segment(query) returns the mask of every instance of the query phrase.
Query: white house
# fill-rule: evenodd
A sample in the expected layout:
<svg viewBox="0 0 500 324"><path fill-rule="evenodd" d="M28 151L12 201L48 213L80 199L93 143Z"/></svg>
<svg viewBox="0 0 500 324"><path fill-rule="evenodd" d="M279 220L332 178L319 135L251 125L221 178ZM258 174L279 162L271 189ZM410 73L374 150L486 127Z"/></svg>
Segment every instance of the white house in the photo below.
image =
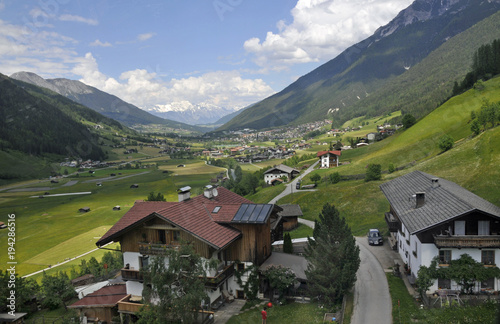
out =
<svg viewBox="0 0 500 324"><path fill-rule="evenodd" d="M264 180L267 184L271 184L274 179L279 179L282 177L286 177L288 182L289 181L290 181L300 173L300 171L291 167L281 164L268 170L264 172Z"/></svg>
<svg viewBox="0 0 500 324"><path fill-rule="evenodd" d="M446 266L450 260L457 259L463 254L468 254L477 261L482 263L486 266L496 266L496 260L500 260L500 208L454 183L419 171L415 171L382 184L380 188L390 203L390 211L384 215L391 234L389 238L390 242L410 269L413 280L417 277L418 271L422 265L429 266L433 258L439 256L440 266ZM456 283L443 279L438 279L428 292L434 292L437 288L459 289ZM492 278L481 283L480 289L500 290L499 278Z"/></svg>
<svg viewBox="0 0 500 324"><path fill-rule="evenodd" d="M317 153L317 156L320 160L321 168L339 167L339 160L341 155L341 151L334 150L336 151L321 151Z"/></svg>

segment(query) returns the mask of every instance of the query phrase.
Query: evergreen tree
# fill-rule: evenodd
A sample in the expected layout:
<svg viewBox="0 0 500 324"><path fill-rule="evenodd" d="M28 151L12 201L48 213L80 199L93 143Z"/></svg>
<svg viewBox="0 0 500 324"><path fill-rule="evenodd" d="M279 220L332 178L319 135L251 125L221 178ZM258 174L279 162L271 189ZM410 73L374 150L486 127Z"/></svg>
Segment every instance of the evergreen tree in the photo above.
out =
<svg viewBox="0 0 500 324"><path fill-rule="evenodd" d="M288 232L284 234L283 252L286 253L293 254L293 246L291 237L289 233Z"/></svg>
<svg viewBox="0 0 500 324"><path fill-rule="evenodd" d="M147 198L146 197L146 201L166 201L166 198L165 200L164 195L159 192L158 193L156 196L154 192L150 192Z"/></svg>
<svg viewBox="0 0 500 324"><path fill-rule="evenodd" d="M319 216L319 220L315 224L315 228L313 232L313 239L309 238L309 243L305 251L305 256L309 263L306 273L310 286L310 291L313 297L317 297L330 308L341 301L343 297L353 286L356 280L356 273L360 264L359 249L352 234L350 229L345 220L334 206L327 203L323 207L322 211Z"/></svg>
<svg viewBox="0 0 500 324"><path fill-rule="evenodd" d="M407 129L414 125L416 122L416 121L415 117L411 114L407 114L403 116L402 123L405 129Z"/></svg>

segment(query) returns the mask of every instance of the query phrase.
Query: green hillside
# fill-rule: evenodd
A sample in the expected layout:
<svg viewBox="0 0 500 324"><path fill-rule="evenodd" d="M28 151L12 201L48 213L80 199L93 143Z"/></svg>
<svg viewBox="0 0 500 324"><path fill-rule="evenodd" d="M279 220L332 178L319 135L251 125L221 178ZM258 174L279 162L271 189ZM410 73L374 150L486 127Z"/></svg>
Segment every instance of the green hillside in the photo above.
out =
<svg viewBox="0 0 500 324"><path fill-rule="evenodd" d="M500 31L498 3L490 2L477 5L460 1L455 8L467 8L462 11L449 10L447 14L422 22L414 23L401 28L392 34L382 38L375 35L360 43L353 46L337 57L299 79L282 91L264 100L237 116L218 130L232 130L247 127L257 129L275 127L288 124L298 124L331 117L338 126L344 122L355 117L364 115L377 116L394 111L412 112L419 117L430 112L450 95L454 81L462 79L469 69L473 52L481 45L498 37ZM330 109L338 111L328 114Z"/></svg>
<svg viewBox="0 0 500 324"><path fill-rule="evenodd" d="M485 99L494 102L500 102L500 76L486 82L484 90L480 91L472 89L461 95L451 99L421 120L409 129L370 146L342 152L341 161L350 161L351 163L338 168L314 171L325 177L334 172L338 172L342 175L365 174L367 164L374 163L381 164L385 173L380 181L366 182L362 180L352 181L342 181L336 185L322 181L317 192L299 192L281 199L278 203L299 203L307 219L315 219L326 201L334 203L347 220L355 235L362 235L370 227L386 228L383 214L388 211L389 206L378 186L393 178L417 169L454 182L495 204L500 206L500 167L500 127L489 129L477 136L473 137L470 128L470 112L479 110ZM456 145L449 151L442 153L437 145L438 140L444 133L452 136ZM397 167L406 167L402 170L388 175L387 170L391 162Z"/></svg>

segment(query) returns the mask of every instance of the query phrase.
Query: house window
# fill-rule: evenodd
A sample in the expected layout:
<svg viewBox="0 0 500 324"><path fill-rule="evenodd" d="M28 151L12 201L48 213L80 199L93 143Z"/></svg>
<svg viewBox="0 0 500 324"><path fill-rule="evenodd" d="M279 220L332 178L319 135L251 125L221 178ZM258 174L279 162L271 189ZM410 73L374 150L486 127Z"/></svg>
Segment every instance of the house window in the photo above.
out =
<svg viewBox="0 0 500 324"><path fill-rule="evenodd" d="M149 256L139 256L139 263L140 269L143 269L148 267L149 263Z"/></svg>
<svg viewBox="0 0 500 324"><path fill-rule="evenodd" d="M455 235L465 235L465 221L456 221L454 222L455 226Z"/></svg>
<svg viewBox="0 0 500 324"><path fill-rule="evenodd" d="M451 250L440 250L439 253L439 258L440 264L449 264L451 260L452 256L451 254Z"/></svg>
<svg viewBox="0 0 500 324"><path fill-rule="evenodd" d="M491 250L482 250L481 253L481 262L486 265L494 265L495 263L495 251Z"/></svg>
<svg viewBox="0 0 500 324"><path fill-rule="evenodd" d="M488 221L478 221L478 235L489 235L490 233L490 222Z"/></svg>
<svg viewBox="0 0 500 324"><path fill-rule="evenodd" d="M180 239L180 231L172 231L173 235L173 240L174 242L178 242Z"/></svg>
<svg viewBox="0 0 500 324"><path fill-rule="evenodd" d="M440 279L439 277L438 282L438 288L441 289L451 289L451 280L449 279Z"/></svg>
<svg viewBox="0 0 500 324"><path fill-rule="evenodd" d="M245 268L245 264L243 263L238 263L237 267L238 271L243 271Z"/></svg>
<svg viewBox="0 0 500 324"><path fill-rule="evenodd" d="M166 235L165 230L158 230L158 239L161 244L166 244Z"/></svg>
<svg viewBox="0 0 500 324"><path fill-rule="evenodd" d="M491 278L481 282L481 288L484 289L494 289L494 278Z"/></svg>

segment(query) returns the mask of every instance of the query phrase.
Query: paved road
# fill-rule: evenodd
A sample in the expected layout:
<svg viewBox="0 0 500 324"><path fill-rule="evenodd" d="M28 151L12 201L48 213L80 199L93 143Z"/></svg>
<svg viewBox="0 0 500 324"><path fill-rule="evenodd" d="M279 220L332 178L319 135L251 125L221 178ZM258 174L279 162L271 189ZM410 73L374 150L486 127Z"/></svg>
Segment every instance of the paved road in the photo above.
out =
<svg viewBox="0 0 500 324"><path fill-rule="evenodd" d="M297 181L300 181L304 176L313 171L316 166L319 162L319 160L318 160L306 170L305 170L303 174L298 177L290 182L290 183L286 185L284 191L278 195L269 202L269 204L274 204L278 201L285 196L290 194L294 192L293 191L297 192L308 191L315 191L314 189L312 190L298 190L296 189L296 185Z"/></svg>
<svg viewBox="0 0 500 324"><path fill-rule="evenodd" d="M376 256L372 253L371 249L361 242L367 239L363 238L355 238L360 248L360 255L361 263L357 273L357 279L354 290L354 306L353 315L351 320L351 324L362 324L366 323L377 324L388 324L392 323L392 303L390 295L386 276L383 268ZM382 253L385 251L384 247L374 246L375 249L380 249Z"/></svg>

